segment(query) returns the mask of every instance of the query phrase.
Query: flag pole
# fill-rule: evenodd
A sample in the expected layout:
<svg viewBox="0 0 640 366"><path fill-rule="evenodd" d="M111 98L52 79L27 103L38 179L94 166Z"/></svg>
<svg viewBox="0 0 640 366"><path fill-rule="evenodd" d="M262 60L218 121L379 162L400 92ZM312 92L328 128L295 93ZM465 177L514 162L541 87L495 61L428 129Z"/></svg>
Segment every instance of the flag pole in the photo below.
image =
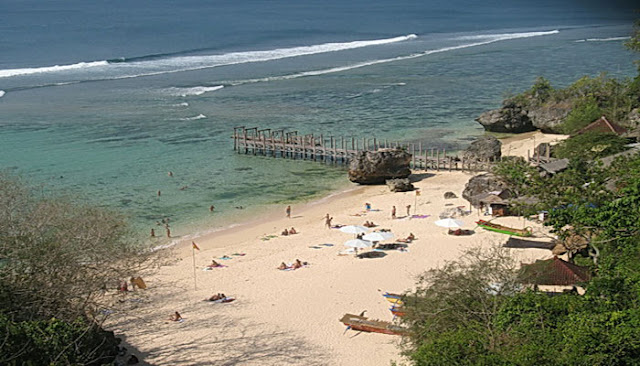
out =
<svg viewBox="0 0 640 366"><path fill-rule="evenodd" d="M193 244L192 246L192 252L193 264L194 286L194 290L197 290L196 271L195 254L195 248Z"/></svg>

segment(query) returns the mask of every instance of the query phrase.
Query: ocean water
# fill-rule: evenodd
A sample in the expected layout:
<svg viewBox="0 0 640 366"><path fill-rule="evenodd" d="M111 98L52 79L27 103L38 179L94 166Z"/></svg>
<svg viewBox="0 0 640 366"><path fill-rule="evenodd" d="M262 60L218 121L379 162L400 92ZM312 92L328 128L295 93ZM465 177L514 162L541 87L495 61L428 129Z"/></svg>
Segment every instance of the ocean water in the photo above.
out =
<svg viewBox="0 0 640 366"><path fill-rule="evenodd" d="M317 163L239 155L232 151L233 126L296 130L309 133L360 138L366 136L407 142L420 141L426 146L457 150L484 132L473 119L485 110L497 107L506 95L528 89L537 76L547 77L554 86L565 86L581 76L604 72L619 78L635 76L634 55L622 46L632 29L634 3L623 1L484 1L324 1L320 2L274 1L104 1L2 0L0 10L0 167L25 177L48 192L70 194L82 200L124 211L142 237L164 217L171 217L172 231L177 236L217 229L239 220L265 215L270 208L318 198L332 191L349 188L344 168Z"/></svg>

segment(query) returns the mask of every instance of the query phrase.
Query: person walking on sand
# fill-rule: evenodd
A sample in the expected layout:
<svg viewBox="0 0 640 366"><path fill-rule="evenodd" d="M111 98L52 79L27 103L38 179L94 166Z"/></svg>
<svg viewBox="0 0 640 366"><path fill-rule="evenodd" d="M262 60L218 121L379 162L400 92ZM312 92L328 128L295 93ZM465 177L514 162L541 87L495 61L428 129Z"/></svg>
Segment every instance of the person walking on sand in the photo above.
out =
<svg viewBox="0 0 640 366"><path fill-rule="evenodd" d="M291 218L291 206L289 206L291 205L287 206L286 210L286 214L287 218Z"/></svg>
<svg viewBox="0 0 640 366"><path fill-rule="evenodd" d="M327 213L324 218L325 222L325 226L328 228L332 227L331 226L331 221L332 219L328 213Z"/></svg>
<svg viewBox="0 0 640 366"><path fill-rule="evenodd" d="M391 217L392 219L396 219L396 206L392 206Z"/></svg>
<svg viewBox="0 0 640 366"><path fill-rule="evenodd" d="M410 212L411 206L410 204L406 206L406 210L408 218L410 216Z"/></svg>

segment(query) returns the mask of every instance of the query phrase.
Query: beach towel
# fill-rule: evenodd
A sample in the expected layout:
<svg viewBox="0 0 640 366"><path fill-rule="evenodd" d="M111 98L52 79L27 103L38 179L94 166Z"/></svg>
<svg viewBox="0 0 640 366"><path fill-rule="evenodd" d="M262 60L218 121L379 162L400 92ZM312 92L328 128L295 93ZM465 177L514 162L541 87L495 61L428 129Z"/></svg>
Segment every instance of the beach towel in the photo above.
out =
<svg viewBox="0 0 640 366"><path fill-rule="evenodd" d="M422 219L430 217L430 215L412 215L411 218L420 219Z"/></svg>
<svg viewBox="0 0 640 366"><path fill-rule="evenodd" d="M309 246L309 248L316 249L322 249L322 247L318 246Z"/></svg>
<svg viewBox="0 0 640 366"><path fill-rule="evenodd" d="M334 246L334 244L326 243L322 244L319 245L323 246L330 247Z"/></svg>
<svg viewBox="0 0 640 366"><path fill-rule="evenodd" d="M224 298L212 301L208 300L204 300L211 303L227 303L232 302L236 299L232 297L226 297Z"/></svg>
<svg viewBox="0 0 640 366"><path fill-rule="evenodd" d="M273 238L279 237L276 235L268 235L261 238L262 241L267 241Z"/></svg>
<svg viewBox="0 0 640 366"><path fill-rule="evenodd" d="M219 258L219 259L224 260L229 260L234 259L226 255L223 255L225 256Z"/></svg>

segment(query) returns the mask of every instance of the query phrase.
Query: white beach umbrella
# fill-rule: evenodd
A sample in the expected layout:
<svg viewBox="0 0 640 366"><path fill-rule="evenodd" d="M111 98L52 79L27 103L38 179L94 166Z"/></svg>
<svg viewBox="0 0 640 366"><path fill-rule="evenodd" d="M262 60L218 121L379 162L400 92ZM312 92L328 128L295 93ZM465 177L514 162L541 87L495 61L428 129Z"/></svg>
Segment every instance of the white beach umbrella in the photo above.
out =
<svg viewBox="0 0 640 366"><path fill-rule="evenodd" d="M371 230L370 229L366 227L357 225L346 225L348 226L344 226L339 229L342 232L352 234L362 234L367 233Z"/></svg>
<svg viewBox="0 0 640 366"><path fill-rule="evenodd" d="M370 247L374 244L370 241L359 239L351 239L353 240L349 240L344 243L345 246L358 249L362 249Z"/></svg>
<svg viewBox="0 0 640 366"><path fill-rule="evenodd" d="M394 237L394 234L390 232L372 232L363 236L362 239L370 241L377 242L386 240L390 239Z"/></svg>
<svg viewBox="0 0 640 366"><path fill-rule="evenodd" d="M435 225L447 228L459 228L465 225L464 224L461 220L458 220L450 218L446 218L441 220L435 221Z"/></svg>

